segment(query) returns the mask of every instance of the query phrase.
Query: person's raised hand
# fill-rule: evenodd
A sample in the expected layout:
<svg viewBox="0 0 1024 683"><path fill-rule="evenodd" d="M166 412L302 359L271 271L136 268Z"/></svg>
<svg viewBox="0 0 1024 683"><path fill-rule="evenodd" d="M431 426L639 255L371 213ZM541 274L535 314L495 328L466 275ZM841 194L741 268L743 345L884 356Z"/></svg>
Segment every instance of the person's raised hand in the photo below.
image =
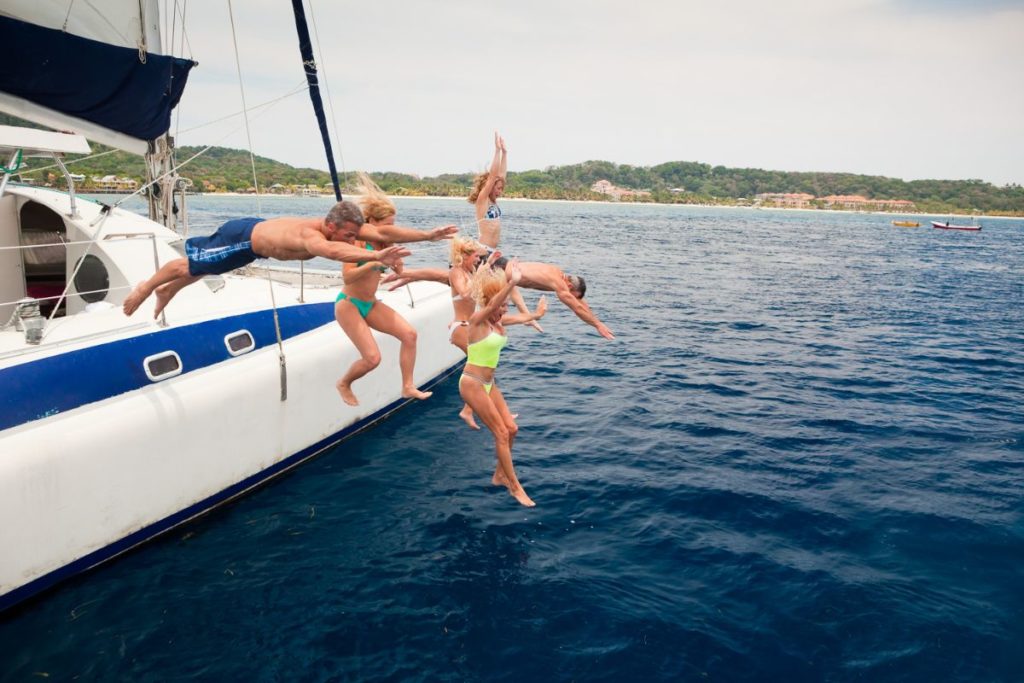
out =
<svg viewBox="0 0 1024 683"><path fill-rule="evenodd" d="M386 266L393 266L402 258L412 253L406 248L399 245L395 245L377 252L377 259Z"/></svg>

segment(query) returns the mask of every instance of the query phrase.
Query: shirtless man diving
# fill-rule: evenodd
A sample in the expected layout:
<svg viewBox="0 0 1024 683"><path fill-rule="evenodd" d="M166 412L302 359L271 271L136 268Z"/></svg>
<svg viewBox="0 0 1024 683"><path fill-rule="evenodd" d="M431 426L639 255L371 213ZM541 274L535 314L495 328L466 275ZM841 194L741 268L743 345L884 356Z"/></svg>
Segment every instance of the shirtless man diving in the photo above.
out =
<svg viewBox="0 0 1024 683"><path fill-rule="evenodd" d="M557 298L582 320L595 328L600 335L607 339L615 339L610 329L600 321L583 299L586 289L586 283L582 277L565 274L562 269L552 264L537 262L518 262L521 275L518 286L537 290L553 292ZM389 283L392 290L416 280L427 280L448 283L449 270L424 268L422 269L405 269L400 273L393 273L384 278L383 282ZM494 265L499 268L504 266L503 259L498 259Z"/></svg>
<svg viewBox="0 0 1024 683"><path fill-rule="evenodd" d="M148 280L138 285L123 301L124 314L131 316L151 294L156 293L157 303L154 309L154 318L159 315L178 291L207 275L224 273L248 264L259 258L271 258L279 260L308 260L317 256L342 262L377 261L384 266L392 266L410 253L405 247L394 246L375 252L369 259L367 251L352 244L355 239L390 242L433 241L450 237L458 230L452 225L423 231L397 226L366 226L359 206L349 201L342 201L334 205L325 218L283 217L265 220L258 218L245 218L228 221L211 235L191 238L185 242L186 257L173 260L164 265Z"/></svg>

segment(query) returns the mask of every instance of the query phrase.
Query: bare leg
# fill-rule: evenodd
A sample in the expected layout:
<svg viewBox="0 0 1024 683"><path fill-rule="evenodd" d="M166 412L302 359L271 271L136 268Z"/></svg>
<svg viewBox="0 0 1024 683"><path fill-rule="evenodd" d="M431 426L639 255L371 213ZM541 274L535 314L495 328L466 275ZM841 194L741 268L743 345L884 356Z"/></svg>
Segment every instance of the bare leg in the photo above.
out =
<svg viewBox="0 0 1024 683"><path fill-rule="evenodd" d="M400 343L399 362L402 379L402 388L401 395L406 398L425 399L431 396L432 392L420 391L416 386L414 380L414 370L417 346L417 334L415 329L395 311L385 304L377 301L366 318L366 323L372 328L390 335L398 339Z"/></svg>
<svg viewBox="0 0 1024 683"><path fill-rule="evenodd" d="M509 430L497 407L480 382L469 378L460 379L460 394L494 435L496 454L499 465L500 473L504 478L510 494L521 504L531 508L536 505L528 496L517 478L512 462ZM493 387L492 394L499 390Z"/></svg>
<svg viewBox="0 0 1024 683"><path fill-rule="evenodd" d="M187 277L179 278L156 288L154 293L156 297L156 304L154 310L154 318L158 318L160 314L178 291L202 278L202 276L189 276Z"/></svg>
<svg viewBox="0 0 1024 683"><path fill-rule="evenodd" d="M517 415L511 413L502 393L495 382L490 393L491 401L495 406L509 434L509 446L510 452L514 445L514 441L518 432L518 426L515 421ZM499 461L496 466L492 481L495 485L503 485L509 488L510 493L512 493L512 488L507 477L503 471L501 462Z"/></svg>
<svg viewBox="0 0 1024 683"><path fill-rule="evenodd" d="M336 302L335 315L338 323L360 353L361 358L353 363L345 374L336 382L336 388L344 402L353 406L359 405L358 401L351 388L351 384L377 367L381 359L380 353L370 329L353 304L346 300Z"/></svg>
<svg viewBox="0 0 1024 683"><path fill-rule="evenodd" d="M123 308L125 315L131 316L157 287L181 278L192 278L189 273L187 259L179 258L171 261L162 266L150 279L136 286L134 290L124 299ZM191 279L177 288L178 289L196 280Z"/></svg>
<svg viewBox="0 0 1024 683"><path fill-rule="evenodd" d="M511 295L510 294L512 300L519 312L528 315L532 313L527 306L522 295L519 287L512 288ZM543 333L543 329L537 320L533 320L524 324L527 326L532 327L537 331Z"/></svg>
<svg viewBox="0 0 1024 683"><path fill-rule="evenodd" d="M450 338L451 343L458 348L465 354L467 352L468 328L464 326L460 326L454 330ZM459 418L463 420L472 429L477 430L481 429L474 419L473 411L467 403L465 403L459 413Z"/></svg>

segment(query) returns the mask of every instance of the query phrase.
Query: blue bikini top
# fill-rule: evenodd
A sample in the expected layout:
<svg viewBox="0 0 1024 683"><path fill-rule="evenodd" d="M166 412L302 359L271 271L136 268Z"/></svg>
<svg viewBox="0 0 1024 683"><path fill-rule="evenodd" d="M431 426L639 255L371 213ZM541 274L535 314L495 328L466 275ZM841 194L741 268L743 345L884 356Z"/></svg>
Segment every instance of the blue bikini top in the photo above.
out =
<svg viewBox="0 0 1024 683"><path fill-rule="evenodd" d="M491 204L488 208L486 212L485 217L492 220L495 219L500 218L502 214L500 208L495 204Z"/></svg>

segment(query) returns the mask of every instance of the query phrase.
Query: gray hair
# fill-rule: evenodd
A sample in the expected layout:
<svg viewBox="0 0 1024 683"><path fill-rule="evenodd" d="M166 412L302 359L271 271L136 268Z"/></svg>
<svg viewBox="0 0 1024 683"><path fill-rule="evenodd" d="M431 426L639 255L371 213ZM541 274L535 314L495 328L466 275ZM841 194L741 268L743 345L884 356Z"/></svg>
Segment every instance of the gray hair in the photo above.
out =
<svg viewBox="0 0 1024 683"><path fill-rule="evenodd" d="M345 223L353 223L360 228L364 223L364 218L360 207L352 201L344 200L335 204L328 213L325 219L327 223L340 227Z"/></svg>
<svg viewBox="0 0 1024 683"><path fill-rule="evenodd" d="M587 287L584 278L581 276L570 275L569 278L569 283L573 290L579 292L579 296L578 298L582 300L586 292Z"/></svg>

